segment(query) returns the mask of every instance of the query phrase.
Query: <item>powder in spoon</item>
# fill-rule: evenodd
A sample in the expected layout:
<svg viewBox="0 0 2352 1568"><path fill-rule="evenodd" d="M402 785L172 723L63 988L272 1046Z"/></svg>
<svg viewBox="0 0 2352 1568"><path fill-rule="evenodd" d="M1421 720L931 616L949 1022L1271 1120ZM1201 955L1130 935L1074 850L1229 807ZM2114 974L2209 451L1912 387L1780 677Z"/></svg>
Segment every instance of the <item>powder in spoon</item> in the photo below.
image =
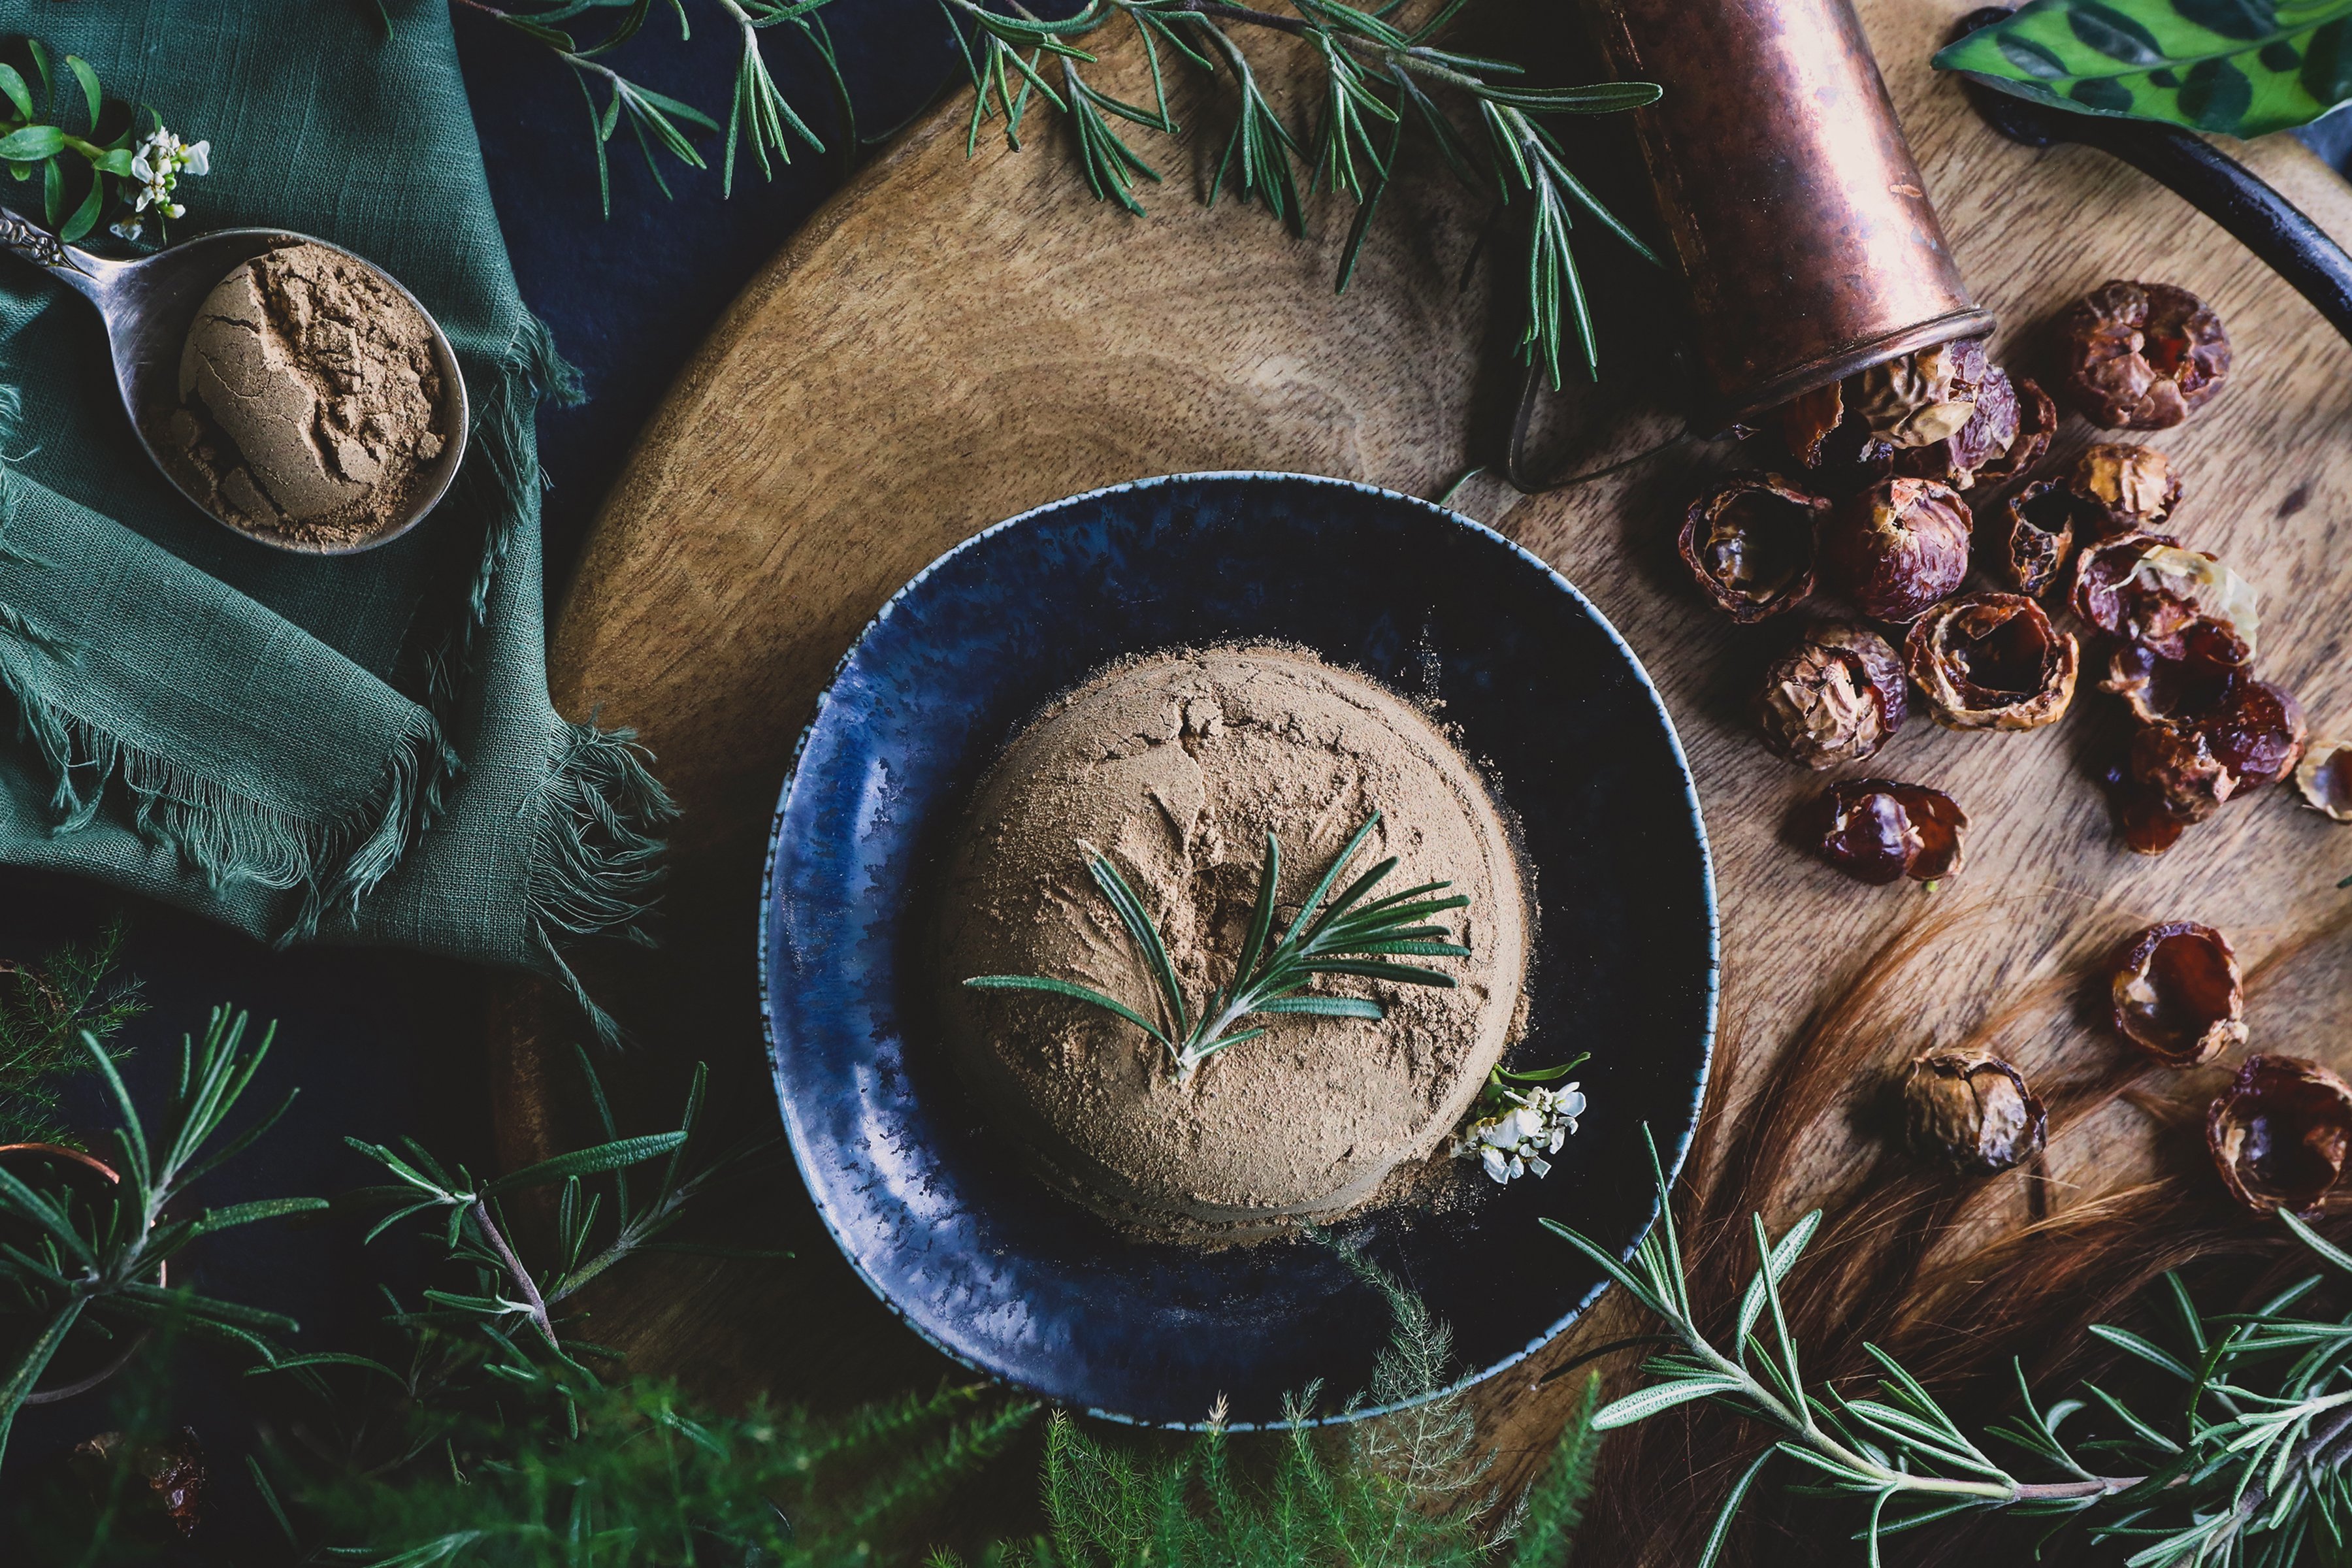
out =
<svg viewBox="0 0 2352 1568"><path fill-rule="evenodd" d="M434 330L421 310L371 267L326 247L302 241L272 250L231 270L203 300L184 347L179 375L180 403L152 421L151 436L177 480L223 521L299 548L338 551L402 525L446 438L444 382L434 363Z"/></svg>

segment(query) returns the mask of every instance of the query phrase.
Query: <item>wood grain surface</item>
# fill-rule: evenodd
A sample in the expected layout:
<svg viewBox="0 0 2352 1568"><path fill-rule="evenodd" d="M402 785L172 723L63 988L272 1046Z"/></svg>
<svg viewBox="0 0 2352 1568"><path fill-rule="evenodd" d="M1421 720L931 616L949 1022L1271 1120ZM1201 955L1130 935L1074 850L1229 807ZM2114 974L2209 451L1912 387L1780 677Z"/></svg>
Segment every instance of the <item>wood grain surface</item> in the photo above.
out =
<svg viewBox="0 0 2352 1568"><path fill-rule="evenodd" d="M665 948L593 973L640 1040L619 1077L674 1087L683 1061L709 1060L729 1120L772 1125L754 996L754 912L768 817L794 742L834 662L887 595L938 552L1004 515L1080 489L1158 472L1223 468L1305 469L1434 496L1486 451L1517 383L1479 255L1496 216L1432 167L1399 180L1346 299L1329 281L1348 212L1324 201L1296 244L1255 209L1203 206L1180 153L1145 222L1090 201L1057 142L966 158L961 103L908 133L812 223L735 304L648 428L597 527L554 634L552 685L564 711L636 728L683 805ZM1932 914L1953 924L1906 972L1874 1064L1985 1029L2035 1078L2097 1070L2119 1049L2084 1003L2084 969L2125 932L2156 918L2199 918L2231 931L2249 969L2254 1046L2343 1060L2352 969L2341 934L2352 837L2277 790L2228 808L2158 860L2120 847L2096 777L2123 737L2116 701L2086 688L2064 723L2024 735L1954 735L1916 721L1869 767L1950 790L1975 820L1966 871L1941 889L1861 888L1783 841L1789 810L1821 782L1767 755L1745 721L1747 698L1789 630L1732 628L1700 603L1673 556L1680 508L1728 451L1687 444L1612 479L1538 499L1474 482L1463 503L1557 565L1612 618L1656 679L1687 745L1717 854L1725 949L1724 1027L1738 1059L1716 1083L1711 1115L1736 1120L1787 1042L1891 935ZM2238 368L2218 401L2161 441L2188 489L2178 521L2188 543L2220 552L2263 590L2263 670L2300 692L2319 733L2352 727L2345 636L2352 549L2352 350L2233 241L2157 185L2092 151L2022 151L1987 132L1925 61L1966 0L1863 0L1866 26L1965 277L2002 323L1995 357L2031 374L2047 365L2047 319L2106 277L2166 279L2206 296L2229 323ZM707 1390L841 1404L954 1374L872 1300L834 1252L788 1171L739 1189L730 1215L799 1252L789 1265L688 1261L641 1271L602 1301L595 1336ZM519 994L500 1012L501 1134L517 1160L581 1136L568 1024ZM2158 1155L2143 1113L2122 1100L2052 1132L2046 1202L2074 1204L2128 1179ZM1558 1429L1570 1385L1538 1386L1546 1366L1616 1329L1609 1310L1475 1395L1509 1476ZM2291 139L2232 149L2336 234L2352 239L2352 191ZM1612 341L1606 451L1631 454L1675 427L1645 390L1638 331ZM1833 1185L1869 1151L1844 1121L1806 1135L1808 1181ZM1497 44L1562 62L1591 57L1532 3ZM1980 1230L2025 1214L2021 1177L1989 1182L1966 1215ZM1219 137L1223 101L1189 87L1179 115ZM1134 81L1139 59L1125 40L1108 45L1108 74ZM646 1121L667 1111L650 1088L624 1095ZM2154 1083L2164 1093L2210 1092L2203 1079ZM2093 438L2070 418L2061 451Z"/></svg>

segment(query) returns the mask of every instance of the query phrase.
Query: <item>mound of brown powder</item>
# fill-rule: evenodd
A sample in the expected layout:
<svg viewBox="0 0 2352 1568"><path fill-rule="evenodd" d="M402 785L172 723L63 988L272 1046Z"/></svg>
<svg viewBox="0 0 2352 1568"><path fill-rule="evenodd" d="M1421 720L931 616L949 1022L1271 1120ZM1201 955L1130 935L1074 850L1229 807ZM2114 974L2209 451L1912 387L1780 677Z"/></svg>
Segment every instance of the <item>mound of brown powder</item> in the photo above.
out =
<svg viewBox="0 0 2352 1568"><path fill-rule="evenodd" d="M1505 826L1475 773L1419 710L1373 683L1294 651L1258 647L1160 655L1113 668L1057 701L1015 740L982 784L942 887L939 979L950 1049L999 1130L1023 1143L1057 1183L1098 1210L1139 1229L1193 1237L1241 1237L1363 1206L1402 1163L1425 1158L1458 1121L1507 1043L1527 955L1526 904ZM1370 997L1388 1009L1385 1022L1260 1016L1269 1033L1218 1053L1181 1089L1158 1043L1100 1009L1054 995L965 988L962 979L985 973L1043 974L1094 986L1154 1016L1154 992L1139 955L1088 878L1086 845L1111 856L1160 923L1192 1005L1228 979L1248 922L1268 829L1284 850L1277 920L1287 920L1347 840L1376 807L1384 816L1349 876L1397 855L1386 892L1444 878L1473 901L1452 918L1472 958L1427 961L1459 978L1453 990L1323 975L1317 989Z"/></svg>
<svg viewBox="0 0 2352 1568"><path fill-rule="evenodd" d="M155 415L151 437L178 481L213 512L233 525L314 549L348 548L405 521L429 465L445 445L442 380L433 362L433 330L421 310L370 268L322 246L301 242L273 250L229 272L203 300L182 353L179 405Z"/></svg>

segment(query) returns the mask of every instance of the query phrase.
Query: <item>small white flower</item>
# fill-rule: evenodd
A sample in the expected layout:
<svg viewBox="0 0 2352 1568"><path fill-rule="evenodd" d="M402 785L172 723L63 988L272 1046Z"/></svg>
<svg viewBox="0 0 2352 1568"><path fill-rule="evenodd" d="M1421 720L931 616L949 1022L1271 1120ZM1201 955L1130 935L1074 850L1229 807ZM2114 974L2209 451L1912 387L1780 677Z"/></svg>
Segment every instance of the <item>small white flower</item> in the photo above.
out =
<svg viewBox="0 0 2352 1568"><path fill-rule="evenodd" d="M204 176L209 174L209 141L198 142L184 148L183 165L186 172L195 176Z"/></svg>
<svg viewBox="0 0 2352 1568"><path fill-rule="evenodd" d="M127 241L135 241L140 238L144 226L135 218L128 218L110 226L110 232Z"/></svg>
<svg viewBox="0 0 2352 1568"><path fill-rule="evenodd" d="M1571 1082L1557 1090L1533 1085L1523 1092L1496 1084L1510 1107L1473 1121L1462 1130L1451 1151L1456 1158L1476 1154L1486 1173L1499 1184L1530 1172L1541 1179L1553 1168L1544 1155L1558 1152L1579 1126L1577 1118L1588 1106L1577 1084Z"/></svg>
<svg viewBox="0 0 2352 1568"><path fill-rule="evenodd" d="M163 209L166 216L175 220L184 216L185 208L184 205L178 204L172 204L167 205Z"/></svg>
<svg viewBox="0 0 2352 1568"><path fill-rule="evenodd" d="M148 160L144 146L134 155L130 165L131 174L142 184L154 180L154 171Z"/></svg>

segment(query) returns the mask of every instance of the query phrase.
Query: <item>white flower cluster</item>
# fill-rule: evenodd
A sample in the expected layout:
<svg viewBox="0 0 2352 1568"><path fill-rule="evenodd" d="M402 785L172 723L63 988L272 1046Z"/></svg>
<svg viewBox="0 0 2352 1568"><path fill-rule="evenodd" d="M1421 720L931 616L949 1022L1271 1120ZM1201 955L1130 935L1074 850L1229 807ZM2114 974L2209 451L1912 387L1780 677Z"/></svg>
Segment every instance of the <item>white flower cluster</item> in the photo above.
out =
<svg viewBox="0 0 2352 1568"><path fill-rule="evenodd" d="M131 216L110 226L113 233L126 239L138 239L143 228L143 215L152 206L163 217L176 219L184 216L185 207L173 199L181 174L202 176L209 174L209 142L204 140L189 145L159 123L157 129L139 143L130 164L131 175L142 184Z"/></svg>
<svg viewBox="0 0 2352 1568"><path fill-rule="evenodd" d="M1534 1086L1523 1093L1506 1089L1505 1097L1517 1103L1508 1110L1473 1121L1452 1149L1455 1157L1477 1157L1487 1174L1499 1184L1528 1173L1543 1177L1552 1168L1544 1155L1558 1152L1579 1125L1577 1119L1587 1110L1587 1101L1573 1080L1555 1089Z"/></svg>

